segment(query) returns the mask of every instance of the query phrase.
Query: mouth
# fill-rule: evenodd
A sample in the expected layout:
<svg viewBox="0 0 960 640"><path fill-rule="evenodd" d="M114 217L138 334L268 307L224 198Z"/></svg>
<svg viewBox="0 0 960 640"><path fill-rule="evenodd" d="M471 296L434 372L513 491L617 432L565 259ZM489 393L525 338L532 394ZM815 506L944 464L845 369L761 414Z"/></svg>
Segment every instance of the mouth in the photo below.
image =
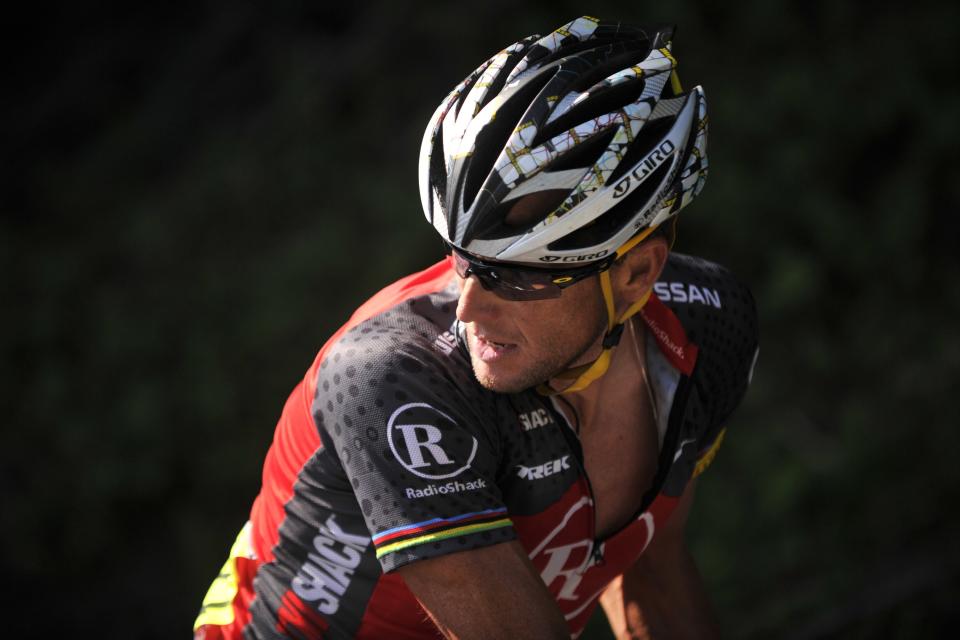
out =
<svg viewBox="0 0 960 640"><path fill-rule="evenodd" d="M475 334L475 355L482 361L486 363L496 362L517 348L516 343L502 342L493 340L489 337Z"/></svg>

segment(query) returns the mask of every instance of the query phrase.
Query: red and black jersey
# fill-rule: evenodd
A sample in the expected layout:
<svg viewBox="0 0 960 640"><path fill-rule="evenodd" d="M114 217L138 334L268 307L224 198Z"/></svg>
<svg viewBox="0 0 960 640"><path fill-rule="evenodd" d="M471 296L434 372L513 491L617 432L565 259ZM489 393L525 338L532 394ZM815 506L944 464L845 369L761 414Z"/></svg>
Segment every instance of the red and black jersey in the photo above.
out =
<svg viewBox="0 0 960 640"><path fill-rule="evenodd" d="M225 567L211 588L195 627L197 638L437 638L438 632L394 569L417 560L519 539L576 636L582 631L606 585L634 562L670 515L688 482L712 457L727 421L746 391L757 348L757 322L752 296L727 270L698 258L672 254L652 297L635 321L646 323L648 375L653 394L660 449L655 479L628 525L602 540L595 535L593 501L577 435L551 400L533 390L504 395L484 389L475 379L455 315L458 288L447 260L395 283L372 298L327 343L286 403L264 465L262 489Z"/></svg>

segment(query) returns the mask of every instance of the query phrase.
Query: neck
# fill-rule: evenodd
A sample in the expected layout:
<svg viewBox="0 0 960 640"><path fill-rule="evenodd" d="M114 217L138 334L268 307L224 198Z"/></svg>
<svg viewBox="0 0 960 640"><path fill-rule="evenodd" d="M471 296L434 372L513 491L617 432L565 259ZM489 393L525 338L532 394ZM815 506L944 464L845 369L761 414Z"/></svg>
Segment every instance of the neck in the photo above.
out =
<svg viewBox="0 0 960 640"><path fill-rule="evenodd" d="M584 422L588 422L588 418L600 403L615 402L618 398L635 394L641 392L646 379L645 370L644 340L645 330L643 323L636 318L631 318L626 321L620 343L612 349L610 365L605 374L584 389L564 394L564 398L570 402ZM602 336L582 359L586 363L592 362L602 350ZM550 388L559 391L571 384L571 380L566 378L554 378L549 381Z"/></svg>

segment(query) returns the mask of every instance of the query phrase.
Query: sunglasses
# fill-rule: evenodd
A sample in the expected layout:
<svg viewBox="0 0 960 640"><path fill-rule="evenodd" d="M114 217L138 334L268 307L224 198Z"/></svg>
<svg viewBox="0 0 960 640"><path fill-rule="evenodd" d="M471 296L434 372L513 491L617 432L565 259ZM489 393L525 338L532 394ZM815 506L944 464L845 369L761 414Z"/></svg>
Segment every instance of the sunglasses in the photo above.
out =
<svg viewBox="0 0 960 640"><path fill-rule="evenodd" d="M615 254L605 260L585 266L571 269L555 269L513 265L486 262L447 244L447 254L453 256L454 267L458 276L465 279L472 275L476 276L482 287L505 300L518 301L540 300L560 297L563 289L585 278L609 268L615 259Z"/></svg>

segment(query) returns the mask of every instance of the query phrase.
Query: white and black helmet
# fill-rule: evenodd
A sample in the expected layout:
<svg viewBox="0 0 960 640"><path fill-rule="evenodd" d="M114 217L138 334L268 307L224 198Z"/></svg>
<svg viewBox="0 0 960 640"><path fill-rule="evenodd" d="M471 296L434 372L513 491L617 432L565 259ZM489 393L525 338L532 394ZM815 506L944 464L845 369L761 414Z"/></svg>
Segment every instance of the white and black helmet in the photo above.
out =
<svg viewBox="0 0 960 640"><path fill-rule="evenodd" d="M706 179L706 104L701 86L682 92L671 50L672 28L646 29L580 17L545 37L531 36L501 51L472 73L446 97L431 118L422 143L419 168L420 192L425 216L450 245L484 259L544 266L554 262L587 264L610 257L632 237L671 218L700 192Z"/></svg>

